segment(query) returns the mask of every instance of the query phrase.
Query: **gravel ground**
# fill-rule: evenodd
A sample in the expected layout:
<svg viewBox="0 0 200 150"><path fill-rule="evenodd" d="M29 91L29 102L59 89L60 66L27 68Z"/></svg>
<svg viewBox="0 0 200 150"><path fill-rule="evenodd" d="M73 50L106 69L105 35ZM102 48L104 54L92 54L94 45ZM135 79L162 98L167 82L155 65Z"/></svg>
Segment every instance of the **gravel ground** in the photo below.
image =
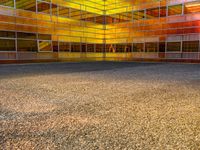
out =
<svg viewBox="0 0 200 150"><path fill-rule="evenodd" d="M150 63L145 63L123 62L119 63L109 62L92 62L90 63L60 63L38 64L14 65L0 65L0 149L34 149L41 150L45 149L90 150L97 149L101 150L142 149L142 150L155 149L200 149L200 65L196 64Z"/></svg>

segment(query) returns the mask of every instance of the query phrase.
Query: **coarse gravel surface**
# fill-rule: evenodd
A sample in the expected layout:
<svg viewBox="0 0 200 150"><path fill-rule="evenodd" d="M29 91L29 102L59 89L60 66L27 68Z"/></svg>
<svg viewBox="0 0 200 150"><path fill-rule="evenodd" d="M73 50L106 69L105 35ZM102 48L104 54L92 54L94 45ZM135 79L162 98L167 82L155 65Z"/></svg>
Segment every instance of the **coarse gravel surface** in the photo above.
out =
<svg viewBox="0 0 200 150"><path fill-rule="evenodd" d="M82 63L58 63L36 64L0 65L0 149L5 150L14 149L27 150L31 149L42 150L64 150L132 150L136 149L147 150L164 150L177 149L184 150L188 149L195 150L200 149L200 64L153 63L117 62L84 62Z"/></svg>

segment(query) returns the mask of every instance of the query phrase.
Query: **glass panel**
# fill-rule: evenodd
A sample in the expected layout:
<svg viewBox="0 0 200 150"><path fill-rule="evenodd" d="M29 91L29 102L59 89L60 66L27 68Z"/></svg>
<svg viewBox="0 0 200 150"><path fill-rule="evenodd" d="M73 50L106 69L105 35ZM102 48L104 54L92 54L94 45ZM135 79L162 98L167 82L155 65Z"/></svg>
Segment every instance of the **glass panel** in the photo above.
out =
<svg viewBox="0 0 200 150"><path fill-rule="evenodd" d="M41 1L49 2L50 4L51 0L43 0Z"/></svg>
<svg viewBox="0 0 200 150"><path fill-rule="evenodd" d="M39 41L39 51L45 51L43 52L48 51L52 51L51 41Z"/></svg>
<svg viewBox="0 0 200 150"><path fill-rule="evenodd" d="M127 12L123 13L117 14L114 16L118 19L115 20L118 22L127 22L131 20L132 20L132 12L126 13Z"/></svg>
<svg viewBox="0 0 200 150"><path fill-rule="evenodd" d="M148 43L145 43L145 52L157 52L158 48L158 43L152 42Z"/></svg>
<svg viewBox="0 0 200 150"><path fill-rule="evenodd" d="M166 17L167 11L166 7L160 7L160 17Z"/></svg>
<svg viewBox="0 0 200 150"><path fill-rule="evenodd" d="M70 52L70 43L66 42L59 42L59 51L62 52Z"/></svg>
<svg viewBox="0 0 200 150"><path fill-rule="evenodd" d="M50 4L45 2L41 2L39 1L37 2L37 6L38 12L40 12L50 14Z"/></svg>
<svg viewBox="0 0 200 150"><path fill-rule="evenodd" d="M53 52L58 52L59 51L58 42L56 41L54 41L52 42L53 46Z"/></svg>
<svg viewBox="0 0 200 150"><path fill-rule="evenodd" d="M14 7L14 0L0 0L0 5L12 7Z"/></svg>
<svg viewBox="0 0 200 150"><path fill-rule="evenodd" d="M70 15L70 9L65 7L59 6L59 16L62 17L69 17Z"/></svg>
<svg viewBox="0 0 200 150"><path fill-rule="evenodd" d="M85 11L82 11L82 19L80 20L88 21L95 22L95 14Z"/></svg>
<svg viewBox="0 0 200 150"><path fill-rule="evenodd" d="M103 52L104 45L102 44L96 44L96 52Z"/></svg>
<svg viewBox="0 0 200 150"><path fill-rule="evenodd" d="M30 0L26 1L22 0L16 0L16 7L17 9L21 9L30 11L34 11L35 13L36 9L36 1L34 0Z"/></svg>
<svg viewBox="0 0 200 150"><path fill-rule="evenodd" d="M126 46L125 44L116 44L116 52L125 52Z"/></svg>
<svg viewBox="0 0 200 150"><path fill-rule="evenodd" d="M160 42L159 45L159 52L165 52L165 42Z"/></svg>
<svg viewBox="0 0 200 150"><path fill-rule="evenodd" d="M168 16L174 15L178 15L182 14L182 4L178 5L170 6L168 8Z"/></svg>
<svg viewBox="0 0 200 150"><path fill-rule="evenodd" d="M81 46L81 52L86 52L87 50L86 43L82 43Z"/></svg>
<svg viewBox="0 0 200 150"><path fill-rule="evenodd" d="M144 44L142 43L133 43L133 52L143 52L144 50Z"/></svg>
<svg viewBox="0 0 200 150"><path fill-rule="evenodd" d="M104 17L106 16L99 16L94 19L96 19L96 23L102 24L106 24L113 23L114 22L114 18L110 19L109 20L109 16Z"/></svg>
<svg viewBox="0 0 200 150"><path fill-rule="evenodd" d="M199 41L183 41L183 52L198 52L199 50Z"/></svg>
<svg viewBox="0 0 200 150"><path fill-rule="evenodd" d="M125 51L126 52L132 52L132 43L128 43L126 46Z"/></svg>
<svg viewBox="0 0 200 150"><path fill-rule="evenodd" d="M159 8L155 8L151 9L147 9L146 12L146 17L147 19L158 18L159 16Z"/></svg>
<svg viewBox="0 0 200 150"><path fill-rule="evenodd" d="M200 12L200 2L191 2L189 3L185 3L184 13L187 14L191 13L195 13Z"/></svg>
<svg viewBox="0 0 200 150"><path fill-rule="evenodd" d="M87 52L95 52L95 44L87 44Z"/></svg>
<svg viewBox="0 0 200 150"><path fill-rule="evenodd" d="M105 51L108 52L116 52L116 49L115 44L106 44Z"/></svg>
<svg viewBox="0 0 200 150"><path fill-rule="evenodd" d="M52 4L51 8L52 14L53 15L58 16L58 6L56 4Z"/></svg>
<svg viewBox="0 0 200 150"><path fill-rule="evenodd" d="M18 32L17 34L17 38L31 39L36 39L37 37L35 33L30 33Z"/></svg>
<svg viewBox="0 0 200 150"><path fill-rule="evenodd" d="M133 20L140 20L145 18L144 11L145 10L140 10L142 11L137 11L133 12Z"/></svg>
<svg viewBox="0 0 200 150"><path fill-rule="evenodd" d="M51 40L51 35L47 34L38 34L38 38L41 40Z"/></svg>
<svg viewBox="0 0 200 150"><path fill-rule="evenodd" d="M132 18L132 12L127 12L127 19L128 21L132 21L133 16Z"/></svg>
<svg viewBox="0 0 200 150"><path fill-rule="evenodd" d="M0 39L0 51L16 51L15 46L15 40L7 39Z"/></svg>
<svg viewBox="0 0 200 150"><path fill-rule="evenodd" d="M107 20L106 18L107 23L113 23L111 22L115 23L119 23L123 21L123 19L122 21L119 14L115 14L111 16L114 18L108 17L107 16Z"/></svg>
<svg viewBox="0 0 200 150"><path fill-rule="evenodd" d="M71 52L80 52L80 43L71 43Z"/></svg>
<svg viewBox="0 0 200 150"><path fill-rule="evenodd" d="M14 38L15 38L15 32L5 31L0 31L0 37Z"/></svg>
<svg viewBox="0 0 200 150"><path fill-rule="evenodd" d="M81 19L81 11L76 9L72 9L71 7L70 16L72 19Z"/></svg>
<svg viewBox="0 0 200 150"><path fill-rule="evenodd" d="M33 52L37 52L38 50L37 41L35 40L24 40L18 39L17 42L17 51L22 51Z"/></svg>
<svg viewBox="0 0 200 150"><path fill-rule="evenodd" d="M172 52L180 52L181 50L181 42L168 42L167 45L167 51Z"/></svg>

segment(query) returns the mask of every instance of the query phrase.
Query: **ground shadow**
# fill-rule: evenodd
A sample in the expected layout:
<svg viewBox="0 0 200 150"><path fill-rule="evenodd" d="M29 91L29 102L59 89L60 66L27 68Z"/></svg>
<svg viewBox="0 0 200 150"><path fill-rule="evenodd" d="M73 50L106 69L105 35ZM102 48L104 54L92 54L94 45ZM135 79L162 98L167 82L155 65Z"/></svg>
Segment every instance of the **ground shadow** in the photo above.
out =
<svg viewBox="0 0 200 150"><path fill-rule="evenodd" d="M158 63L139 63L133 62L85 62L71 63L67 62L69 63L51 63L23 64L2 65L0 65L0 78L13 77L11 76L18 77L16 76L36 75L55 74L61 74L74 73L83 72L100 71L107 70L118 69L122 68L131 67L148 66L160 64Z"/></svg>

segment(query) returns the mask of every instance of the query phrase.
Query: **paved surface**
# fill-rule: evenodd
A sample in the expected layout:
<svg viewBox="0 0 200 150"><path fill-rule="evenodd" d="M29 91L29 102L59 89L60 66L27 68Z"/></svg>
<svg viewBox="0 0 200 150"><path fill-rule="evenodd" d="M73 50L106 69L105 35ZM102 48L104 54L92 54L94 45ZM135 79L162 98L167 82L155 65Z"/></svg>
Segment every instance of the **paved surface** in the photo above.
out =
<svg viewBox="0 0 200 150"><path fill-rule="evenodd" d="M127 63L96 62L98 63L62 63L40 64L14 65L0 65L0 149L65 149L69 150L78 149L84 150L109 149L140 149L144 150L149 149L200 149L200 65L188 64Z"/></svg>

